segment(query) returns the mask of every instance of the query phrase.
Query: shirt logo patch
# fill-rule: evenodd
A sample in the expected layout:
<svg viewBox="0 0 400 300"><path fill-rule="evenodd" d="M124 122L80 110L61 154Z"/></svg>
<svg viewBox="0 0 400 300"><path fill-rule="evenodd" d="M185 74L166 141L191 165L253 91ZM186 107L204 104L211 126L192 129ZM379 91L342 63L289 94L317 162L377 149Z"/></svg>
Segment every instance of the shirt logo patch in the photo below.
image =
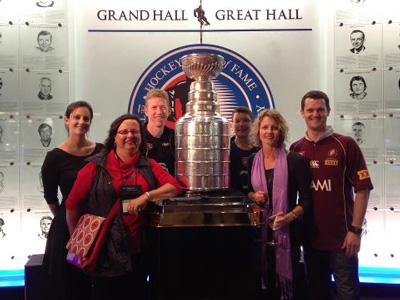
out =
<svg viewBox="0 0 400 300"><path fill-rule="evenodd" d="M336 158L338 155L338 151L335 149L331 149L328 154L328 157L332 158Z"/></svg>
<svg viewBox="0 0 400 300"><path fill-rule="evenodd" d="M339 162L337 159L326 159L325 161L325 165L328 166L338 166Z"/></svg>
<svg viewBox="0 0 400 300"><path fill-rule="evenodd" d="M164 142L166 143L162 143L163 148L164 147L168 147L169 146L169 142Z"/></svg>
<svg viewBox="0 0 400 300"><path fill-rule="evenodd" d="M369 173L367 169L363 170L361 170L357 172L358 176L359 176L359 180L362 180L370 178L370 177Z"/></svg>
<svg viewBox="0 0 400 300"><path fill-rule="evenodd" d="M311 160L310 163L310 168L317 169L319 168L319 161L317 160Z"/></svg>
<svg viewBox="0 0 400 300"><path fill-rule="evenodd" d="M339 162L337 158L338 154L338 151L335 149L331 149L328 153L328 157L325 161L325 165L328 166L338 166L339 164Z"/></svg>
<svg viewBox="0 0 400 300"><path fill-rule="evenodd" d="M328 191L328 192L332 191L331 179L326 180L326 179L321 182L318 178L318 180L314 181L311 182L311 188L315 190L316 191Z"/></svg>

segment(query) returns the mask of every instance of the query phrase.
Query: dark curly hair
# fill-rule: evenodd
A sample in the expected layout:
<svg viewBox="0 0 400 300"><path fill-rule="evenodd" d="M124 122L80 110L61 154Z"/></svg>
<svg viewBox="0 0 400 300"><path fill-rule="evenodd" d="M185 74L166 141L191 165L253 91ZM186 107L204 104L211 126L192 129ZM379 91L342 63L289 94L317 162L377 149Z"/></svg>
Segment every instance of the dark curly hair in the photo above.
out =
<svg viewBox="0 0 400 300"><path fill-rule="evenodd" d="M125 120L136 120L138 123L140 128L141 142L140 147L139 145L139 150L142 155L145 155L146 151L146 147L144 135L144 128L141 121L139 117L133 114L125 114L118 117L118 118L113 121L108 132L108 136L104 142L105 148L109 153L115 146L115 137L120 126Z"/></svg>

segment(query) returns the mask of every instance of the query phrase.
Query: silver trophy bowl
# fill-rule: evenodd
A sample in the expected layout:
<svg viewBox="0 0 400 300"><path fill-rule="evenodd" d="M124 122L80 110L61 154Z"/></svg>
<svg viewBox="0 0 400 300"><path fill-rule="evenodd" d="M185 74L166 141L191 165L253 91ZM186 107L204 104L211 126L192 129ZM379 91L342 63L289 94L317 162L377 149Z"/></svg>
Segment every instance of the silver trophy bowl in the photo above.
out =
<svg viewBox="0 0 400 300"><path fill-rule="evenodd" d="M214 85L211 79L217 77L222 70L224 62L223 57L219 55L202 53L200 54L190 54L181 58L182 67L186 75L194 80L191 85L185 115L177 121L175 132L176 136L175 145L176 177L185 190L198 192L223 190L229 188L229 169L230 133L229 122L219 114L219 105Z"/></svg>
<svg viewBox="0 0 400 300"><path fill-rule="evenodd" d="M223 67L224 59L221 55L211 54L197 53L199 54L192 54L186 55L181 58L181 62L184 73L185 72L186 76L192 79L200 81L208 81L218 76L221 71Z"/></svg>

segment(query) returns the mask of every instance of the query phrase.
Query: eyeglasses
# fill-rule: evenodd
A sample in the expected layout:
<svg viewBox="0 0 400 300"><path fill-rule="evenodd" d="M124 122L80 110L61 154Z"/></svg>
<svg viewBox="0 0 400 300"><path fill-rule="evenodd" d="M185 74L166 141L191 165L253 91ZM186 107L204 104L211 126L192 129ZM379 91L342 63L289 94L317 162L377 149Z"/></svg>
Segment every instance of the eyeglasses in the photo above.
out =
<svg viewBox="0 0 400 300"><path fill-rule="evenodd" d="M124 135L124 136L129 134L130 132L133 136L134 135L140 134L140 131L138 130L128 130L127 129L123 130L117 131L118 134Z"/></svg>

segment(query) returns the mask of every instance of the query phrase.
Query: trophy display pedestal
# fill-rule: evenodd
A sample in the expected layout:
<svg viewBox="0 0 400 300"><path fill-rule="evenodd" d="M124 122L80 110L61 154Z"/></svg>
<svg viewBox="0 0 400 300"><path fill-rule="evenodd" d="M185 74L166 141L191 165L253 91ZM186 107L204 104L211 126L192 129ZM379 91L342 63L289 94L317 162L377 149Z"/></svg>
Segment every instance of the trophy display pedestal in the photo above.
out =
<svg viewBox="0 0 400 300"><path fill-rule="evenodd" d="M203 299L212 300L259 299L261 279L260 265L261 265L258 216L254 217L254 213L249 205L239 200L247 197L234 195L228 196L215 195L199 196L192 195L188 197L165 201L157 206L150 214L150 219L146 228L146 241L147 264L149 268L152 299L167 300L190 300Z"/></svg>

